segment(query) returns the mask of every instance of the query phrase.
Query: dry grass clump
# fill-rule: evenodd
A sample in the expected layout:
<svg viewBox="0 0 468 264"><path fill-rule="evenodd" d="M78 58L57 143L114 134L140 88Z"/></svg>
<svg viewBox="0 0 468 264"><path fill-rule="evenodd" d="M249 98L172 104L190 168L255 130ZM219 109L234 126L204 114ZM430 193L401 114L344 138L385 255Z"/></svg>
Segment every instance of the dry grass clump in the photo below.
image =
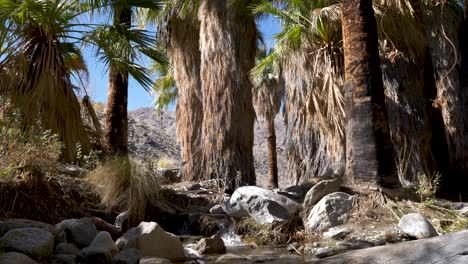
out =
<svg viewBox="0 0 468 264"><path fill-rule="evenodd" d="M102 203L106 205L109 209L127 210L129 215L129 226L138 225L144 218L148 204L154 204L157 202L160 184L159 184L156 171L151 163L145 163L125 157L114 157L93 171L88 176L88 180L97 185L101 198Z"/></svg>
<svg viewBox="0 0 468 264"><path fill-rule="evenodd" d="M256 223L252 218L246 218L236 221L234 227L234 232L242 236L244 242L248 244L265 245L281 245L293 242L294 241L298 242L306 240L302 219L298 216L295 216L283 222L275 222L272 224L266 224L264 225Z"/></svg>
<svg viewBox="0 0 468 264"><path fill-rule="evenodd" d="M175 169L179 166L177 166L177 162L175 159L165 156L161 157L160 157L157 162L157 167L160 169Z"/></svg>

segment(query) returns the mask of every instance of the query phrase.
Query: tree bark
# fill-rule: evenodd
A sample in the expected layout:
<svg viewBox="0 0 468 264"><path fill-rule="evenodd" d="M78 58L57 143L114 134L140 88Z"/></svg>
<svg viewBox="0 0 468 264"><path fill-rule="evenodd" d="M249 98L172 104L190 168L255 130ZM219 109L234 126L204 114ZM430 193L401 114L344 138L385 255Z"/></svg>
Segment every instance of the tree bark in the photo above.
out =
<svg viewBox="0 0 468 264"><path fill-rule="evenodd" d="M254 111L252 101L252 85L249 78L249 71L253 68L255 61L257 33L254 18L235 7L228 6L228 0L202 0L199 11L200 29L201 75L203 99L203 110L202 143L203 147L202 160L202 175L206 177L224 180L226 192L232 192L237 187L247 185L255 185L256 181L253 159L253 137Z"/></svg>
<svg viewBox="0 0 468 264"><path fill-rule="evenodd" d="M272 118L268 118L266 121L267 125L268 137L268 151L269 165L268 186L266 186L270 189L274 189L278 188L278 173L277 160L276 137L275 128L274 117Z"/></svg>
<svg viewBox="0 0 468 264"><path fill-rule="evenodd" d="M397 183L393 151L389 131L388 116L385 106L385 100L378 46L377 29L371 0L346 0L341 3L345 66L345 79L346 125L346 179L354 184L367 184L373 187L383 186L388 187L394 187Z"/></svg>
<svg viewBox="0 0 468 264"><path fill-rule="evenodd" d="M104 138L107 151L111 155L128 155L128 114L127 110L128 100L128 72L119 72L110 64L109 75L109 81L107 103L106 109L105 134ZM131 7L120 9L114 18L114 23L131 27Z"/></svg>
<svg viewBox="0 0 468 264"><path fill-rule="evenodd" d="M200 68L199 33L199 24L197 20L188 17L186 18L174 18L170 20L171 32L170 47L169 51L174 68L174 76L178 89L178 97L176 109L176 121L177 139L181 147L181 155L183 163L181 174L183 179L189 181L198 181L201 177L200 171L201 163L201 130L203 118L203 110L201 89Z"/></svg>

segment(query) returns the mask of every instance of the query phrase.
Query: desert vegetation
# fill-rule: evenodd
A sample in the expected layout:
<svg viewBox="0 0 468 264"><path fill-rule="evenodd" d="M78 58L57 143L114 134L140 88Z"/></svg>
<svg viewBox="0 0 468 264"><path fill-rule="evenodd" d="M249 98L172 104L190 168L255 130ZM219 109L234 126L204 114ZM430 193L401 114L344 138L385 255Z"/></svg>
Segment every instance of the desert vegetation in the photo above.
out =
<svg viewBox="0 0 468 264"><path fill-rule="evenodd" d="M58 230L70 228L66 219L87 217L95 228L110 235L97 233L92 239L116 239L117 249L96 253L76 240L70 239L80 250L72 260L87 264L103 257L109 263L132 244L125 239L143 230L156 234L159 226L178 235L219 235L184 248L175 238L178 255L151 255L142 248L138 259L150 256L179 261L185 258L203 258L187 248L208 254L206 243L227 244L226 234L241 235L244 244L256 245L291 244L288 250L306 260L304 256L329 257L349 250L429 237L467 229L468 165L468 2L460 0L433 1L425 0L128 0L98 1L0 0L0 254L19 250L3 241L18 217L45 222L40 224L21 224L28 228L65 221L55 226ZM135 136L149 137L143 126L129 119L128 103L131 80L156 96L154 113L160 114L175 105L174 133L161 136L174 138L178 145L176 158L167 153L154 157L135 150ZM90 56L104 66L108 80L106 103L92 101L90 93ZM266 141L262 149L268 160L266 179L260 177L254 149L256 125L262 124ZM259 26L266 20L276 20L281 27L269 46ZM40 256L21 251L39 263L59 262L56 244L52 253ZM284 121L284 142L278 142L278 118ZM407 224L428 223L420 233L413 233ZM146 147L168 152L152 139Z"/></svg>

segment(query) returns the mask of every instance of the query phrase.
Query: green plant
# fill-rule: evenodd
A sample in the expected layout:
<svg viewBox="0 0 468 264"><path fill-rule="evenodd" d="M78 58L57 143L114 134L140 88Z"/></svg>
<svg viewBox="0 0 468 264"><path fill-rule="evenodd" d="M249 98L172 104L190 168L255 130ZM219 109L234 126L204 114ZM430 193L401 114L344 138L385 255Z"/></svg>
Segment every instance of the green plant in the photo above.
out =
<svg viewBox="0 0 468 264"><path fill-rule="evenodd" d="M102 155L102 151L100 150L90 150L88 154L83 153L80 143L79 145L78 143L76 147L77 151L77 155L76 160L77 165L79 165L87 169L93 169L100 165L100 158Z"/></svg>
<svg viewBox="0 0 468 264"><path fill-rule="evenodd" d="M434 203L435 194L439 188L441 176L441 172L435 172L433 175L429 176L425 174L421 174L418 176L419 184L418 188L417 188L416 192L420 197L420 201L429 206L430 205Z"/></svg>

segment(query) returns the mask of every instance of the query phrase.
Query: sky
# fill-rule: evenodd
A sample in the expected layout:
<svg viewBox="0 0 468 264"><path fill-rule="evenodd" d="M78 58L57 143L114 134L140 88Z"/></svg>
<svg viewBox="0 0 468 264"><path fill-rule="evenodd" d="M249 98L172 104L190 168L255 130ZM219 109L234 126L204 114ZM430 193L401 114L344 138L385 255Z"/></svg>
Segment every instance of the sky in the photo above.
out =
<svg viewBox="0 0 468 264"><path fill-rule="evenodd" d="M98 102L105 103L107 99L108 73L102 64L98 62L91 50L85 50L85 58L88 62L89 76L89 83L87 86L87 91L94 101ZM147 92L137 83L130 78L129 87L128 110L133 110L142 107L154 107L154 97ZM274 44L273 36L280 31L280 24L275 18L267 17L261 21L259 26L268 47L272 47ZM169 110L173 110L173 106L169 106Z"/></svg>

